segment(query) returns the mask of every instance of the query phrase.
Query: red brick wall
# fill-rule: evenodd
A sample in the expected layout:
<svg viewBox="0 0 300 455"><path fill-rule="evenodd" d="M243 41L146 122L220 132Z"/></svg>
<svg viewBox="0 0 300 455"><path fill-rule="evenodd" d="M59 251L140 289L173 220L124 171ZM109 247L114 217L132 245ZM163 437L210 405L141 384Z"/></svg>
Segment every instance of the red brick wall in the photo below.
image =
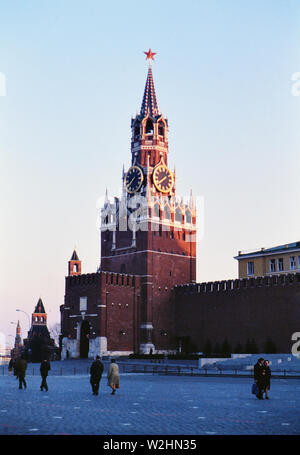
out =
<svg viewBox="0 0 300 455"><path fill-rule="evenodd" d="M107 347L109 351L137 351L139 343L139 313L140 289L140 278L131 276L109 273L102 273L102 291L101 298L102 302L106 307L102 307L101 319L102 323L101 328L101 336L106 336L108 344Z"/></svg>
<svg viewBox="0 0 300 455"><path fill-rule="evenodd" d="M197 350L201 351L209 338L213 346L217 343L221 344L226 337L233 349L240 342L244 347L248 339L254 339L262 353L266 340L269 336L277 347L278 353L291 352L291 347L294 342L291 339L292 333L300 331L300 274L277 277L243 280L209 283L209 285L201 284L200 292L196 292L199 285L195 285L194 289L187 287L180 288L175 292L174 303L177 335L181 337L190 337L190 344ZM223 290L226 282L228 287L233 289Z"/></svg>

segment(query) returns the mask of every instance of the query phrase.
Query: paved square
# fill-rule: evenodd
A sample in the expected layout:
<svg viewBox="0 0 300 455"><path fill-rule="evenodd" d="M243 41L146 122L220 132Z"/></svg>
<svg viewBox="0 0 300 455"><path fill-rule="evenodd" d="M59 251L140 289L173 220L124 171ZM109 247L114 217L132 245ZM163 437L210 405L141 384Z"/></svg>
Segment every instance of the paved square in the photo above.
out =
<svg viewBox="0 0 300 455"><path fill-rule="evenodd" d="M26 376L28 386L26 390L18 390L18 382L14 376L0 376L0 434L39 435L197 435L268 435L272 434L291 435L300 434L300 381L291 379L287 380L273 380L271 385L270 400L259 401L250 392L252 382L250 378L193 377L163 376L148 374L121 374L121 386L115 396L110 395L110 389L106 384L106 370L100 385L100 396L92 396L88 374L49 375L48 380L49 392L41 392L39 388L41 380L38 374Z"/></svg>

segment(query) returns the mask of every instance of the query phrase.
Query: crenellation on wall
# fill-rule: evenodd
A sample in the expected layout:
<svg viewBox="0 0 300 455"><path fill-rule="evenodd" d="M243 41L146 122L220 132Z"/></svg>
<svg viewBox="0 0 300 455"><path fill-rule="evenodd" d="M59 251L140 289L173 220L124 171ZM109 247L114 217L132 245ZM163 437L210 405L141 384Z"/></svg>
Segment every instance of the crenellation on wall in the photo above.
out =
<svg viewBox="0 0 300 455"><path fill-rule="evenodd" d="M101 280L101 276L104 278L105 285L122 286L136 287L136 276L129 274L110 272L104 271L106 272L100 272L87 274L77 275L70 276L66 277L67 284L72 287L77 286L88 285L97 283Z"/></svg>
<svg viewBox="0 0 300 455"><path fill-rule="evenodd" d="M217 281L212 282L192 283L177 285L174 288L175 295L186 295L196 293L217 293L227 291L242 291L249 288L268 287L300 285L300 273L288 274L277 276L272 276L256 277Z"/></svg>

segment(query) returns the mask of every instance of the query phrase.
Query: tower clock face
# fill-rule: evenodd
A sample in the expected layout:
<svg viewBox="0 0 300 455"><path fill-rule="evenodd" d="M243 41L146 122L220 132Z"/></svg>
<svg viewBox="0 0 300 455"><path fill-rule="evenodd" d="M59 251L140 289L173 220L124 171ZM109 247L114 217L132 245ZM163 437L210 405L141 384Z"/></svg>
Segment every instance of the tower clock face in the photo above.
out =
<svg viewBox="0 0 300 455"><path fill-rule="evenodd" d="M174 179L172 172L165 166L166 165L160 164L154 169L153 176L153 181L157 190L164 193L168 193L172 188L173 187Z"/></svg>
<svg viewBox="0 0 300 455"><path fill-rule="evenodd" d="M133 193L137 192L140 188L143 182L144 176L143 178L143 173L140 167L136 166L131 166L125 176L125 183L126 189L128 193Z"/></svg>

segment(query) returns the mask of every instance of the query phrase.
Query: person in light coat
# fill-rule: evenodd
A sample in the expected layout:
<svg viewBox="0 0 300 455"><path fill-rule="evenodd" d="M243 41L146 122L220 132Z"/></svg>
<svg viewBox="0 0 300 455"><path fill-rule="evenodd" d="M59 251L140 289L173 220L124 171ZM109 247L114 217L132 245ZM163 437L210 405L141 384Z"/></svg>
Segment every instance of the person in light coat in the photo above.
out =
<svg viewBox="0 0 300 455"><path fill-rule="evenodd" d="M114 395L116 391L120 386L120 379L119 372L119 368L115 361L115 359L111 359L111 363L107 374L108 386L110 386L112 389L112 393L110 394Z"/></svg>

